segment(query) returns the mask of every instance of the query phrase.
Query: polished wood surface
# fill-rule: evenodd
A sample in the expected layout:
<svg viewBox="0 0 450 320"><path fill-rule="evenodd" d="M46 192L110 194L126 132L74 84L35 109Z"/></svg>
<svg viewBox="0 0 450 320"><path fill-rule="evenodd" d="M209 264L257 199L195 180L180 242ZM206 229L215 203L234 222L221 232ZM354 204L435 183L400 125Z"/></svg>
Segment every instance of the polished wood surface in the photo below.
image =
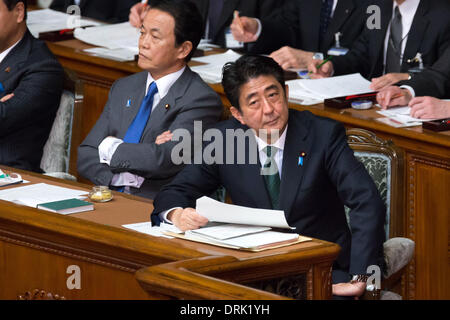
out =
<svg viewBox="0 0 450 320"><path fill-rule="evenodd" d="M403 235L414 240L416 244L415 257L408 267L408 272L405 285L408 299L450 299L450 224L449 220L450 206L445 199L450 193L450 131L438 133L426 130L420 126L409 128L394 128L374 120L382 116L376 113L374 109L361 111L350 109L339 110L328 108L322 104L313 106L303 106L291 104L291 108L310 111L317 115L341 121L348 128L360 128L368 130L385 140L390 140L404 151L404 179L403 183L405 202L404 208L405 216ZM95 57L81 51L84 47L91 47L76 40L49 43L50 48L65 67L73 69L84 82L85 104L83 119L82 135L86 136L98 118L107 99L109 87L116 79L140 71L135 62L122 63ZM221 97L225 105L229 105L220 84L210 85Z"/></svg>
<svg viewBox="0 0 450 320"><path fill-rule="evenodd" d="M271 293L257 289L261 282L300 276L304 277L303 297L310 299L327 299L331 297L331 267L340 250L336 244L315 240L286 247L254 253L222 248L183 240L149 236L121 227L126 224L148 221L153 201L115 192L114 199L106 203L95 203L95 210L66 216L0 201L0 281L0 299L29 299L42 297L73 299L239 299L286 299L287 290ZM88 186L13 169L31 183L42 182L89 191ZM67 282L71 274L66 272L69 266L79 266L81 275L81 289L68 289ZM10 168L1 167L9 173ZM8 188L18 188L22 184Z"/></svg>

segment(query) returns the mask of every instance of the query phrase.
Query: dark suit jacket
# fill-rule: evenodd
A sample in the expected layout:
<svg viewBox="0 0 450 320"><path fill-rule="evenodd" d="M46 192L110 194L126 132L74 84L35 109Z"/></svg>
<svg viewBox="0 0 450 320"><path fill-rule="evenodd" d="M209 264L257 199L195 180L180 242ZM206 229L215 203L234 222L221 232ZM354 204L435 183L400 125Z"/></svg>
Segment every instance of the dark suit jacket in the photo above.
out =
<svg viewBox="0 0 450 320"><path fill-rule="evenodd" d="M322 4L322 0L297 0L288 2L271 16L262 20L262 33L256 42L249 46L250 51L256 53L270 53L284 46L289 46L307 51L328 53L326 52L335 45L335 34L341 31L341 46L347 48L351 48L354 42L361 33L365 26L366 18L365 11L368 5L364 5L365 0L339 0L332 19L322 42L320 42L319 34L320 26L320 16Z"/></svg>
<svg viewBox="0 0 450 320"><path fill-rule="evenodd" d="M433 65L442 55L450 42L450 4L447 0L422 0L420 3L414 18L409 34L403 57L403 62L401 68L401 72L406 72L416 64L408 64L407 60L415 57L418 52L422 53L425 67ZM393 4L391 0L372 1L381 7L381 30L376 29L370 30L366 28L361 36L346 56L333 58L333 63L335 71L335 75L340 75L358 72L368 79L383 75L384 69L384 63L385 39L388 27L392 17L392 12Z"/></svg>
<svg viewBox="0 0 450 320"><path fill-rule="evenodd" d="M109 185L114 174L122 172L129 172L142 176L145 180L140 189L132 188L132 193L136 195L151 198L182 169L183 165L174 165L171 159L171 153L176 142L168 142L161 145L155 145L156 137L165 131L169 130L173 133L176 129L183 128L193 132L194 120L203 121L203 128L218 121L222 112L222 104L218 95L195 73L186 67L185 71L169 90L166 96L154 107L139 144L122 143L117 149L112 158L109 166L99 162L98 147L105 137L112 136L122 139L138 112L145 93L148 72L142 72L117 80L111 88L108 101L99 119L89 134L80 146L78 153L78 172L83 176L98 185ZM131 103L131 107L126 106L129 99Z"/></svg>
<svg viewBox="0 0 450 320"><path fill-rule="evenodd" d="M397 85L409 85L414 89L416 96L431 96L443 99L450 99L450 45L442 56L433 65L433 66L418 74L414 75L411 80L401 82Z"/></svg>
<svg viewBox="0 0 450 320"><path fill-rule="evenodd" d="M135 0L81 0L80 3L81 14L82 16L100 20L105 22L116 23L128 21L129 17L129 13L132 6L141 1ZM60 11L65 12L69 6L74 4L74 0L54 0L49 8Z"/></svg>
<svg viewBox="0 0 450 320"><path fill-rule="evenodd" d="M36 39L27 31L21 41L14 47L0 64L0 82L6 90L0 94L0 98L14 92L14 97L4 102L0 102L0 164L33 171L41 172L40 165L43 149L51 129L60 100L64 76L62 67L47 47L45 43Z"/></svg>
<svg viewBox="0 0 450 320"><path fill-rule="evenodd" d="M382 266L382 246L384 235L385 208L374 183L362 164L355 158L347 143L345 131L342 125L332 120L315 116L307 111L301 112L290 110L287 134L283 156L280 196L280 209L284 210L288 222L300 234L338 243L342 248L334 268L356 274L366 273L367 266L374 264ZM163 188L154 200L154 210L151 217L153 224L160 224L158 214L174 207L195 207L195 200L204 195L209 195L221 185L225 187L234 204L249 207L270 209L271 205L262 174L260 163L252 164L247 160L246 164L237 164L189 165L168 185ZM233 118L218 125L219 130L223 133L225 143L223 153L226 160L226 147L235 141L226 141L225 129L248 129ZM344 204L351 208L350 219L352 234L349 229L344 211ZM306 153L303 166L298 166L298 158L302 151ZM234 158L236 164L237 150L235 142ZM246 159L249 157L247 142Z"/></svg>
<svg viewBox="0 0 450 320"><path fill-rule="evenodd" d="M225 46L225 31L230 26L233 19L233 14L234 10L238 10L241 16L246 16L259 18L263 18L269 15L277 8L283 4L286 0L224 0L224 3L220 20L217 28L218 30L213 42L221 46ZM190 0L197 5L202 16L205 26L208 17L209 5L209 0Z"/></svg>

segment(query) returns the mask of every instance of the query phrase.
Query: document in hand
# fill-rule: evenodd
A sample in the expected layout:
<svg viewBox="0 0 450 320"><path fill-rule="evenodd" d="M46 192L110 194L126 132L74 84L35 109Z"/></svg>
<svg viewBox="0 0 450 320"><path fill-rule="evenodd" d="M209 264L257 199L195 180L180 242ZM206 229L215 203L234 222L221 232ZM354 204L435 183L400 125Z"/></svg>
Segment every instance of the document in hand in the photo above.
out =
<svg viewBox="0 0 450 320"><path fill-rule="evenodd" d="M183 234L169 232L165 232L165 234L184 239L234 249L250 251L258 251L275 248L305 241L311 240L311 238L301 236L295 233L288 233L272 231L271 227L294 229L287 224L283 211L250 208L234 205L227 204L205 197L203 197L197 200L196 209L198 213L206 217L211 222L206 226L199 229L187 231Z"/></svg>

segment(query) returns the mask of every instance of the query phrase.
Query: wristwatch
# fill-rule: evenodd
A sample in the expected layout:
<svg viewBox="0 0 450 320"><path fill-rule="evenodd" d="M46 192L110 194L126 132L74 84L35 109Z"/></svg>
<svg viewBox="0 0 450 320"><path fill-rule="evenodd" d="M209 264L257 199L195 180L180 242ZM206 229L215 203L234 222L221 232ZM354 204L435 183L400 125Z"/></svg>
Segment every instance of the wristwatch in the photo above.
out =
<svg viewBox="0 0 450 320"><path fill-rule="evenodd" d="M324 60L324 56L323 53L319 52L315 52L313 55L313 59L318 60Z"/></svg>
<svg viewBox="0 0 450 320"><path fill-rule="evenodd" d="M354 284L352 283L363 282L367 282L369 276L365 274L363 275L353 275L352 280L351 279L350 283Z"/></svg>

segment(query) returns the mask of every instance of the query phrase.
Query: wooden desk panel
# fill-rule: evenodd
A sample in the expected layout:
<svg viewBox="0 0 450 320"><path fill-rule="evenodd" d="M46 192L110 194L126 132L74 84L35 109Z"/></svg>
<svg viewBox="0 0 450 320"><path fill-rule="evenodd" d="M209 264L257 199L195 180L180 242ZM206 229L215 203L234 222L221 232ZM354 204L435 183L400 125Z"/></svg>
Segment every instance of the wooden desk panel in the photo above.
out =
<svg viewBox="0 0 450 320"><path fill-rule="evenodd" d="M334 119L341 122L348 128L361 128L369 130L386 140L390 139L405 151L405 206L405 226L404 235L416 241L416 254L408 270L407 280L404 284L408 299L450 299L450 229L449 222L450 205L444 200L446 195L450 194L450 132L435 133L418 127L408 128L394 128L378 122L374 119L382 116L375 113L374 110L360 111L350 109L342 110L330 109L320 105L306 107L293 104L289 107L301 110L308 110L318 115ZM65 67L74 69L85 82L86 103L82 136L86 136L98 117L107 99L107 93L112 82L121 77L140 71L135 62L122 63L90 56L79 50L88 46L76 40L72 40L49 44L50 48ZM220 95L225 105L230 105L224 95L222 85L215 84L210 86Z"/></svg>
<svg viewBox="0 0 450 320"><path fill-rule="evenodd" d="M304 276L304 297L310 299L326 299L331 297L331 266L340 251L338 245L318 240L256 253L244 252L180 240L154 237L123 228L122 224L148 221L152 206L152 201L115 192L113 201L106 203L95 203L95 210L66 216L0 201L0 283L0 299L30 298L36 289L51 298L62 297L69 299L170 299L174 298L219 299L281 299L285 297L248 287L257 286L262 282ZM14 169L32 183L44 182L67 187L86 188L86 185L64 181ZM66 283L70 275L65 271L74 264L81 269L81 290L69 290Z"/></svg>

